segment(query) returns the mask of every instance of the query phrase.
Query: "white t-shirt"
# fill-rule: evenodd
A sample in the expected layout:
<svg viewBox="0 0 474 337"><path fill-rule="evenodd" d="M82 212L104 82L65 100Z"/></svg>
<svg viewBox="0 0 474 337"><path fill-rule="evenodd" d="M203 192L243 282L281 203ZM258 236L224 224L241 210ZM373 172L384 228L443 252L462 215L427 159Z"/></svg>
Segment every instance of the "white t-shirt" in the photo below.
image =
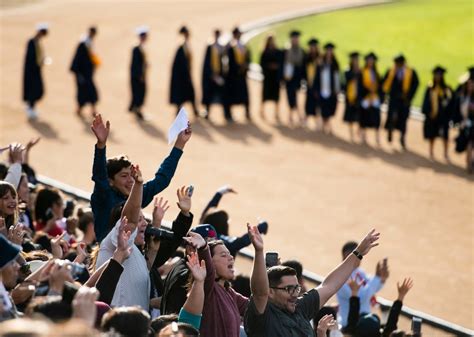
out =
<svg viewBox="0 0 474 337"><path fill-rule="evenodd" d="M150 278L145 258L134 243L135 238L137 234L137 228L130 237L128 244L132 246L132 250L130 256L124 261L123 265L124 269L121 275L110 306L132 306L137 305L147 311L149 310L150 290ZM117 245L117 240L118 230L120 223L120 219L114 227L104 239L100 245L96 266L96 269L106 262L112 257Z"/></svg>

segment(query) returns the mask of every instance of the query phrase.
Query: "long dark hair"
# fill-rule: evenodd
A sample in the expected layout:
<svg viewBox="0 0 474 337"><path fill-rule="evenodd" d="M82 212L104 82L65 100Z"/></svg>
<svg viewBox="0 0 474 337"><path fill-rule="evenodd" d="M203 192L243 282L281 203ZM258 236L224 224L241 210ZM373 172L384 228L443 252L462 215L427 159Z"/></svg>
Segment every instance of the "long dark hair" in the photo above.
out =
<svg viewBox="0 0 474 337"><path fill-rule="evenodd" d="M16 224L18 220L18 197L17 192L15 188L12 184L9 183L4 181L0 181L0 198L3 198L9 191L13 198L17 199L17 204L15 212L11 215L1 214L0 215L4 217L5 225L7 229Z"/></svg>

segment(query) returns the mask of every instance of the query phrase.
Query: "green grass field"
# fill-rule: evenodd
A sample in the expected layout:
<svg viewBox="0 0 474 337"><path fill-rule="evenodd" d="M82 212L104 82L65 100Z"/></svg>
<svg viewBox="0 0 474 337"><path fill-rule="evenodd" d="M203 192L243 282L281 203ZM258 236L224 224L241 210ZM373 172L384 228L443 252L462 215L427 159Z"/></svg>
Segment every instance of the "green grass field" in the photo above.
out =
<svg viewBox="0 0 474 337"><path fill-rule="evenodd" d="M336 54L342 67L346 68L349 52L356 50L364 54L373 50L379 57L378 68L382 76L391 64L394 55L403 52L409 64L416 69L420 78L420 86L413 104L420 106L424 89L431 79L431 70L435 65L440 64L447 68L446 80L452 87L456 87L460 76L467 72L467 67L474 65L474 0L406 0L391 3L338 11L311 16L286 22L271 27L267 30L276 34L278 46L283 48L288 42L288 35L291 30L298 29L302 32L301 42L304 47L311 37L317 37L322 45L329 41L336 43ZM258 62L267 31L250 40L249 44L254 62Z"/></svg>

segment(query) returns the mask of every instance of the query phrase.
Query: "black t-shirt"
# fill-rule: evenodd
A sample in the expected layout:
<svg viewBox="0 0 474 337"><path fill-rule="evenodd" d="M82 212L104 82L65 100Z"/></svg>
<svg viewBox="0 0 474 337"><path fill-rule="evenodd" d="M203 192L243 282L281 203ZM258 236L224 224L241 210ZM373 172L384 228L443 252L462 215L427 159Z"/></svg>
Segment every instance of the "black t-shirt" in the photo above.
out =
<svg viewBox="0 0 474 337"><path fill-rule="evenodd" d="M320 303L319 294L315 288L307 292L303 296L298 298L295 312L291 313L278 307L269 301L263 314L258 313L252 297L245 315L245 331L249 337L315 337L314 331L309 321L314 317L315 312L319 310Z"/></svg>

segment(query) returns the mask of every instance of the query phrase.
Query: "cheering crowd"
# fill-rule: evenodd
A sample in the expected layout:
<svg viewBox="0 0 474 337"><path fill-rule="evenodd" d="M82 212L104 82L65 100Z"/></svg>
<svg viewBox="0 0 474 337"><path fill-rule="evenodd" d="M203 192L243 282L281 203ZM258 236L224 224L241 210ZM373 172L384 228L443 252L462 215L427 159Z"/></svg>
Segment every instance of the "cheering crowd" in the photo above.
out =
<svg viewBox="0 0 474 337"><path fill-rule="evenodd" d="M213 196L196 222L192 210L193 186L183 186L177 190L177 205L179 209L170 228L161 225L172 203L158 195L170 184L192 131L190 126L179 134L168 156L164 159L153 178L146 182L137 163L132 163L126 155L107 157L107 141L111 127L110 121L104 122L100 114L95 115L91 128L97 140L93 153L92 178L94 185L89 206L76 200L66 200L61 191L39 184L28 156L40 139L34 139L24 146L15 142L8 147L8 164L0 167L0 333L4 336L192 336L215 337L262 336L421 336L419 328L407 334L396 327L405 296L414 283L408 278L397 283L398 295L386 320L372 312L374 295L383 287L389 276L388 259L377 262L373 276L360 267L363 257L379 244L380 234L373 228L359 241L347 242L342 248L342 262L334 268L316 288L308 289L302 276L303 266L296 260L282 261L273 253L265 254L263 237L270 225L263 221L256 225L248 224L240 237L229 235L229 212L219 207L225 194L236 193L230 186L221 187ZM255 252L251 276L236 275L234 265L237 252L250 244ZM142 209L153 203L152 219L145 218ZM338 306L327 305L328 300L337 294Z"/></svg>

